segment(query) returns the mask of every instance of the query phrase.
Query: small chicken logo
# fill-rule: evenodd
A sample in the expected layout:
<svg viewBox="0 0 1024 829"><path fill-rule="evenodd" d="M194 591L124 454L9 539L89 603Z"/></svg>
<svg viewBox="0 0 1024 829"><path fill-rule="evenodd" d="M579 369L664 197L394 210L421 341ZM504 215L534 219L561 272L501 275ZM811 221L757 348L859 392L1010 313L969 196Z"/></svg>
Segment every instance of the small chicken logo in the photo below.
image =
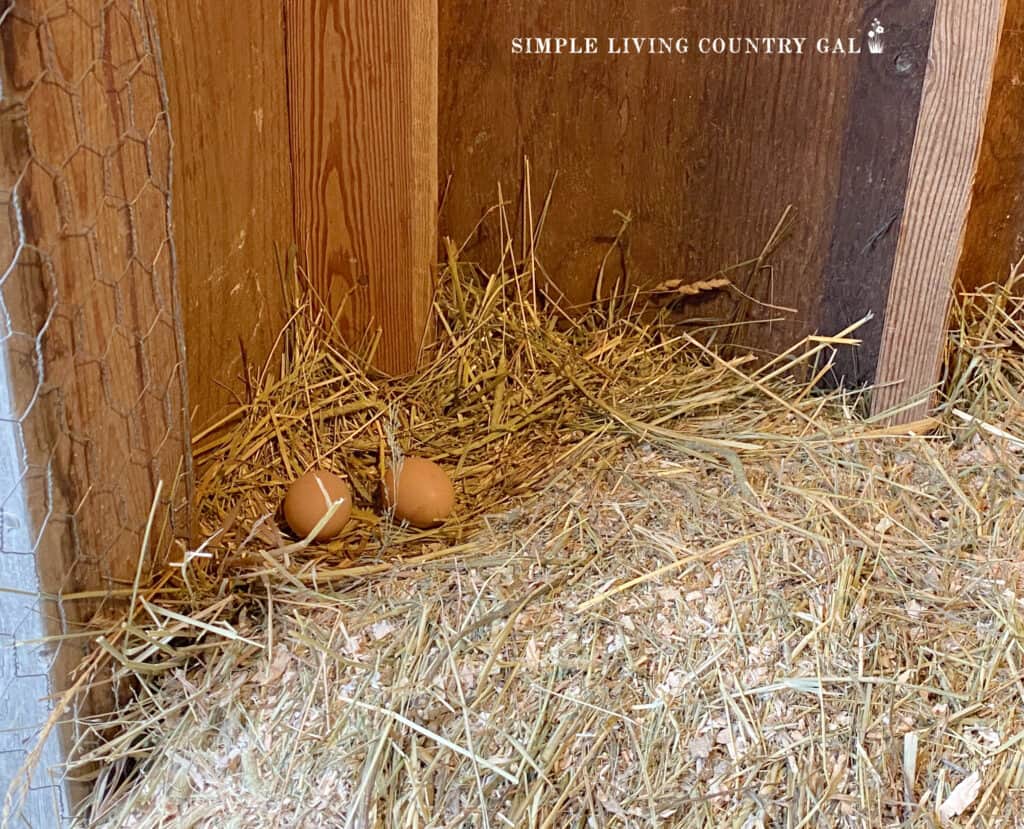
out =
<svg viewBox="0 0 1024 829"><path fill-rule="evenodd" d="M872 22L871 27L867 35L869 52L873 54L880 54L884 52L884 41L883 36L885 29L879 19L875 18Z"/></svg>

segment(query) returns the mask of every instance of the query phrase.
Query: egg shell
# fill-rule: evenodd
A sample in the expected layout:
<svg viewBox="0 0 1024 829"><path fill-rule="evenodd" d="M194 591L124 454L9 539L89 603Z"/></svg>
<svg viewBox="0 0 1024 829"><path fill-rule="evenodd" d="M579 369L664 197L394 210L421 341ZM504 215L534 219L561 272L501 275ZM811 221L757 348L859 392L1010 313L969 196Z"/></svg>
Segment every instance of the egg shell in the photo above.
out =
<svg viewBox="0 0 1024 829"><path fill-rule="evenodd" d="M395 517L416 527L424 529L436 526L444 522L452 513L455 501L455 492L447 473L433 461L417 457L405 457L398 466L397 487L393 468L387 469L383 481L385 504L394 508Z"/></svg>
<svg viewBox="0 0 1024 829"><path fill-rule="evenodd" d="M326 541L338 535L350 518L352 507L350 487L342 477L325 470L311 470L295 480L289 487L284 500L284 516L289 527L300 538L305 539L327 512L335 501L343 501L313 540Z"/></svg>

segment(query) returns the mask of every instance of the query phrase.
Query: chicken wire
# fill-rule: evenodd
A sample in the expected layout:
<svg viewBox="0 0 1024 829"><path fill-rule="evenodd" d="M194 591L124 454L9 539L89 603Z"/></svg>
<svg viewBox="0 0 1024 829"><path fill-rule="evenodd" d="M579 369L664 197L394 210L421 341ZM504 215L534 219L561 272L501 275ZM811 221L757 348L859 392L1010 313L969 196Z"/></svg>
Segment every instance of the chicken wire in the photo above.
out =
<svg viewBox="0 0 1024 829"><path fill-rule="evenodd" d="M60 692L91 643L82 626L97 614L111 614L120 598L103 593L131 586L158 482L164 482L160 515L168 518L165 534L188 535L189 468L187 398L170 221L170 129L154 25L144 0L0 0L0 413L0 589L0 698L0 785L6 788L32 748L53 704L47 697ZM53 768L75 740L89 739L70 724L52 735L21 806L24 821L37 826L54 826L54 808L67 815L67 787ZM111 703L94 693L82 705L93 708ZM38 639L63 633L58 645ZM87 600L71 595L83 591L99 591Z"/></svg>

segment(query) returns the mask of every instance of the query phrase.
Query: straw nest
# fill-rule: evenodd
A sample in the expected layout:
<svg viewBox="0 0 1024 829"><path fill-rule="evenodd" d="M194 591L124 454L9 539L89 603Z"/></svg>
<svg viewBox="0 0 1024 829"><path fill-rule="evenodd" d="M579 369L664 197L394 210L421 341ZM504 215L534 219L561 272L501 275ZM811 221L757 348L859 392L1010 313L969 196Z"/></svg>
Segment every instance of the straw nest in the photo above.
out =
<svg viewBox="0 0 1024 829"><path fill-rule="evenodd" d="M770 362L721 357L638 294L625 291L570 320L545 303L542 274L529 254L490 275L462 262L452 245L435 299L440 328L420 372L403 379L376 377L362 357L330 347L313 299L300 293L274 362L250 376L246 403L195 439L204 547L171 553L172 565L154 586L137 585L124 623L104 632L94 664L109 660L130 696L113 716L85 724L102 742L84 751L72 773L98 775L82 819L99 826L515 827L610 826L1006 826L1024 807L1024 695L1019 547L1024 536L1024 309L1014 293L1024 278L962 298L951 335L942 405L933 419L899 428L861 416L857 397L814 390L835 348L853 346L856 330L804 341ZM459 490L459 515L429 533L396 526L374 506L382 464L402 452L430 456L449 469ZM323 546L287 539L276 516L286 482L315 463L347 474L361 507L343 537Z"/></svg>

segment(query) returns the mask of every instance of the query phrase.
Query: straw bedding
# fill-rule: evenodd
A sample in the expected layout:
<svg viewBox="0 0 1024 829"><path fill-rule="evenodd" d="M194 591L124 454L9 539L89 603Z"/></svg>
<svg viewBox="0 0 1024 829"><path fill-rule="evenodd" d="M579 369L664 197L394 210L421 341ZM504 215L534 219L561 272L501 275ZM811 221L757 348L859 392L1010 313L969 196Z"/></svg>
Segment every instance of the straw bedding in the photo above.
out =
<svg viewBox="0 0 1024 829"><path fill-rule="evenodd" d="M312 298L295 291L296 310L271 365L251 373L247 400L196 440L204 548L171 553L175 563L156 585L137 587L125 624L106 632L101 645L131 693L115 716L90 725L104 740L81 757L78 771L99 770L82 819L97 826L754 827L1010 826L1024 807L1022 575L1017 562L1024 533L1024 314L1012 284L966 297L954 315L942 406L930 420L901 429L863 418L857 397L814 390L834 348L851 347L856 330L805 341L769 363L719 355L703 347L701 333L669 325L665 313L629 291L571 321L545 305L542 275L528 254L490 277L463 263L452 246L435 300L442 326L420 373L396 380L376 376L356 354L330 348ZM381 466L400 451L431 456L452 471L461 509L453 522L429 533L397 527L373 507ZM361 506L344 537L326 545L298 544L283 535L276 508L288 479L316 462L347 474Z"/></svg>

